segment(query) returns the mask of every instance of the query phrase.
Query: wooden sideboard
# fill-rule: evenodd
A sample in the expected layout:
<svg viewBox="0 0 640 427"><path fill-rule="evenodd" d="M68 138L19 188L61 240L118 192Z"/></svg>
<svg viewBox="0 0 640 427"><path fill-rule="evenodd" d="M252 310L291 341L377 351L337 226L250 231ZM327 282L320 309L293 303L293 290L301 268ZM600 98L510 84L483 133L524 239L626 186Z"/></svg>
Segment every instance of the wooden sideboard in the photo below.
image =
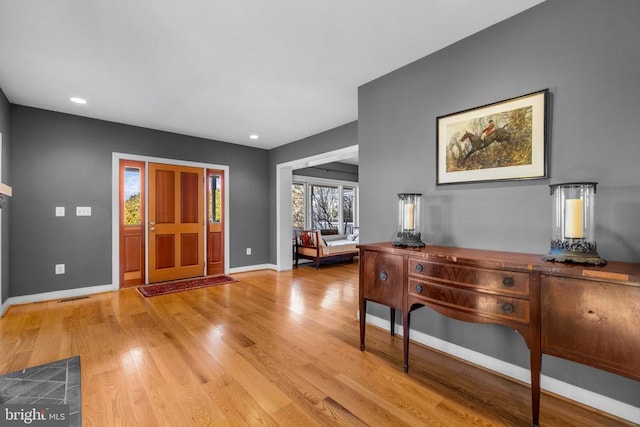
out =
<svg viewBox="0 0 640 427"><path fill-rule="evenodd" d="M366 303L372 301L390 307L392 336L396 310L401 310L403 318L404 370L408 373L410 317L412 310L426 306L446 316L464 321L506 325L520 333L530 351L532 425L538 425L540 404L540 373L542 354L548 354L612 372L640 381L640 264L610 262L605 266L591 266L543 261L540 255L459 248L429 245L420 249L394 247L391 243L360 244L359 308L360 312L360 349L365 351Z"/></svg>

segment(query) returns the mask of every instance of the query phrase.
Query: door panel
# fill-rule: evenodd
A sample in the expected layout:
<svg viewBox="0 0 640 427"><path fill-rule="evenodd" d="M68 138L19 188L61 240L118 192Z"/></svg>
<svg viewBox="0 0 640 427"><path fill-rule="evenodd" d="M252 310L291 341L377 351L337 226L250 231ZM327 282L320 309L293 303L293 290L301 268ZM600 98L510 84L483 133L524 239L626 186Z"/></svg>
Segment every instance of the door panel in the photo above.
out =
<svg viewBox="0 0 640 427"><path fill-rule="evenodd" d="M149 283L200 276L204 275L204 171L197 168L149 163Z"/></svg>
<svg viewBox="0 0 640 427"><path fill-rule="evenodd" d="M210 263L218 263L223 260L222 255L223 257L222 244L222 233L215 231L217 232L210 232L209 236L208 257Z"/></svg>
<svg viewBox="0 0 640 427"><path fill-rule="evenodd" d="M155 241L156 245L155 252L155 262L154 264L157 269L166 269L175 267L175 236L172 234L155 234Z"/></svg>
<svg viewBox="0 0 640 427"><path fill-rule="evenodd" d="M194 233L189 234L182 234L181 239L181 267L190 266L198 264L199 260L198 254L201 252L201 248L199 248L199 235Z"/></svg>
<svg viewBox="0 0 640 427"><path fill-rule="evenodd" d="M224 274L224 220L224 171L209 169L207 173L208 198L207 209L207 275Z"/></svg>
<svg viewBox="0 0 640 427"><path fill-rule="evenodd" d="M152 204L155 209L155 220L157 224L171 224L175 223L175 173L171 170L153 170L152 168L150 177L155 178L155 187L158 192L150 192L155 195L155 203Z"/></svg>
<svg viewBox="0 0 640 427"><path fill-rule="evenodd" d="M202 193L201 195L202 186L198 186L199 182L202 181L202 174L201 170L199 174L182 172L180 173L181 193L180 204L181 202L181 223L194 223L199 221L199 215L202 215L203 207L199 201L202 201Z"/></svg>

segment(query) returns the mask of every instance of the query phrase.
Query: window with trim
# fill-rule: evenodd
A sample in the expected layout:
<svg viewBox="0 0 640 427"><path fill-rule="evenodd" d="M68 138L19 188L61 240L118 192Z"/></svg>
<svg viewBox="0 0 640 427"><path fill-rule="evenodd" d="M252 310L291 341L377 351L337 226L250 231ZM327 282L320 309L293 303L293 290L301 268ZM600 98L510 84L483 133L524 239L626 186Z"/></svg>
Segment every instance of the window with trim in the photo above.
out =
<svg viewBox="0 0 640 427"><path fill-rule="evenodd" d="M355 198L356 190L354 187L350 187L344 186L342 193L342 210L343 214L342 221L343 227L344 225L343 232L345 234L352 234L355 226L356 227L354 214L355 210Z"/></svg>
<svg viewBox="0 0 640 427"><path fill-rule="evenodd" d="M220 223L222 218L221 213L222 200L221 199L222 190L221 185L221 177L218 175L213 175L213 174L209 176L208 194L209 208L209 223Z"/></svg>
<svg viewBox="0 0 640 427"><path fill-rule="evenodd" d="M305 229L305 211L306 213L305 204L305 183L292 183L292 225L295 230L301 230Z"/></svg>
<svg viewBox="0 0 640 427"><path fill-rule="evenodd" d="M338 187L322 185L312 185L309 186L310 190L311 210L311 228L320 230L327 229L338 229L339 224L339 191Z"/></svg>
<svg viewBox="0 0 640 427"><path fill-rule="evenodd" d="M295 176L292 186L292 222L294 230L309 229L333 229L340 234L350 234L358 224L357 210L358 198L358 187L352 183L307 177Z"/></svg>
<svg viewBox="0 0 640 427"><path fill-rule="evenodd" d="M124 211L124 225L140 225L142 220L141 215L141 169L134 167L126 167L124 171L124 203L122 204Z"/></svg>

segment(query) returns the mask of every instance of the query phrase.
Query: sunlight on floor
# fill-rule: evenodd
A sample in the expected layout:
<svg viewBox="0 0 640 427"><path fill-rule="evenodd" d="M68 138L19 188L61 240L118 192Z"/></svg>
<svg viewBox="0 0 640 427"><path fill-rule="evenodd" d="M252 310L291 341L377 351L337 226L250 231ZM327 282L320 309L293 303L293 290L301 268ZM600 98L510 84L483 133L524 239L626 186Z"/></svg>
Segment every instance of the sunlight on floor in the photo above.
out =
<svg viewBox="0 0 640 427"><path fill-rule="evenodd" d="M290 301L289 308L292 312L296 314L295 319L302 319L301 315L304 315L305 309L305 301L303 295L297 287L291 287L290 292Z"/></svg>

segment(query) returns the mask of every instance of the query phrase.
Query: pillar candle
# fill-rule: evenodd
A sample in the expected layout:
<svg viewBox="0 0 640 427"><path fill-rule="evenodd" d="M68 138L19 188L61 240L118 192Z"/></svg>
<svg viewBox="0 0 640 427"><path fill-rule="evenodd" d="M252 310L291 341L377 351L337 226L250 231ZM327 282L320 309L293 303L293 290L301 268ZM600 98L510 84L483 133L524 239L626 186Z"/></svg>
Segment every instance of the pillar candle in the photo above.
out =
<svg viewBox="0 0 640 427"><path fill-rule="evenodd" d="M564 233L566 238L583 238L583 201L580 199L567 199L565 202L565 231Z"/></svg>
<svg viewBox="0 0 640 427"><path fill-rule="evenodd" d="M405 214L404 229L411 230L415 229L414 222L414 204L410 203L406 203L408 204L405 204Z"/></svg>

